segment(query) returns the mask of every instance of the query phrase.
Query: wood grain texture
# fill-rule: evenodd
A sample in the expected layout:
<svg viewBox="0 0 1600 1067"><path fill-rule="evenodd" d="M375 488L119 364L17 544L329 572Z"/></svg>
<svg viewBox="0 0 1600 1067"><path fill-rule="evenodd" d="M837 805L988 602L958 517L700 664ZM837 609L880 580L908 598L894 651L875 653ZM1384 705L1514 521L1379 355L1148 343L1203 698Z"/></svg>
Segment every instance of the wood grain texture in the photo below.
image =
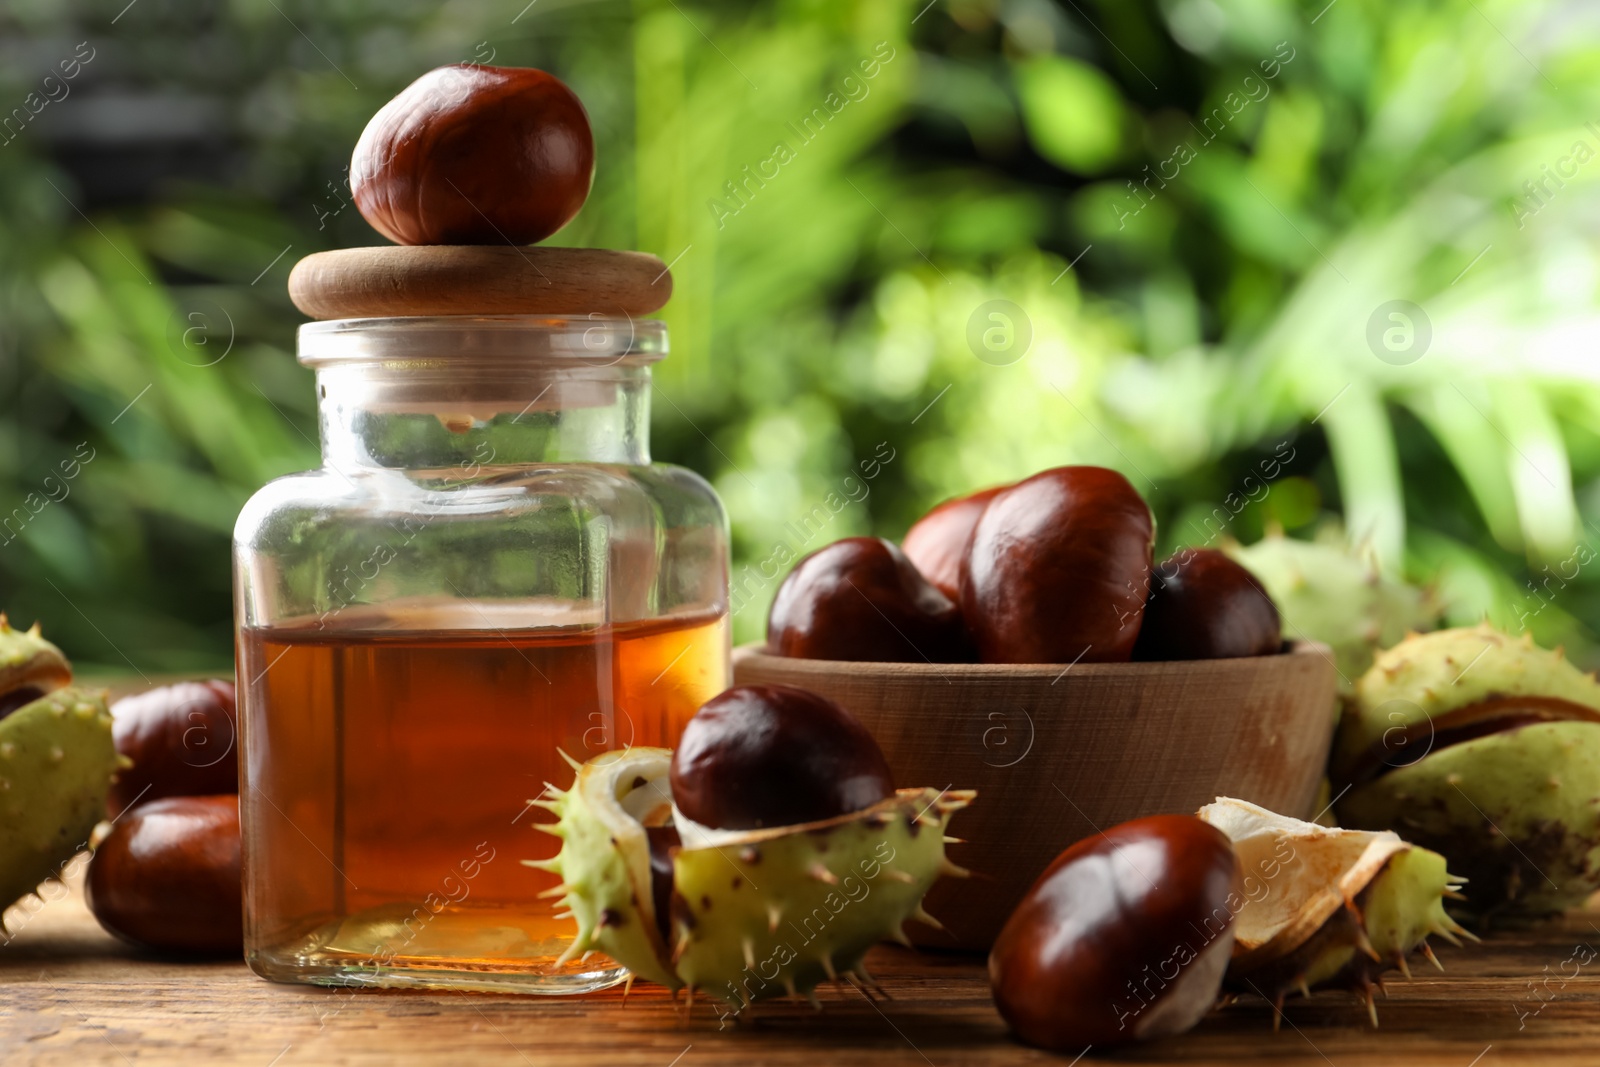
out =
<svg viewBox="0 0 1600 1067"><path fill-rule="evenodd" d="M879 740L899 785L977 789L977 801L953 819L950 832L967 843L950 846L949 857L974 871L974 878L938 882L926 905L949 933L908 925L908 933L922 945L986 949L1028 887L1063 848L1101 829L1142 815L1192 812L1219 795L1235 796L1296 817L1311 817L1331 738L1335 688L1333 663L1322 646L1300 645L1290 654L1256 658L1165 663L1050 665L974 665L855 663L775 657L754 645L735 650L735 684L792 684L827 695L857 715Z"/></svg>
<svg viewBox="0 0 1600 1067"><path fill-rule="evenodd" d="M645 315L662 307L672 295L672 277L664 264L656 256L628 250L499 246L375 246L320 252L298 261L289 278L289 294L298 309L315 319L405 316L483 316L529 314L598 314L618 316Z"/></svg>
<svg viewBox="0 0 1600 1067"><path fill-rule="evenodd" d="M232 1067L384 1067L394 1064L506 1067L815 1067L956 1067L1070 1063L1075 1052L1060 1058L1013 1043L991 1004L981 956L882 947L871 952L868 966L894 999L873 1004L854 989L824 992L821 1015L802 1004L758 1004L750 1018L719 1030L717 1016L702 1000L686 1025L660 987L638 986L627 1002L615 991L571 999L432 992L353 992L272 985L235 962L180 963L142 955L102 933L74 893L45 905L0 950L0 1062L10 1067L85 1067L174 1064ZM1289 1003L1283 1028L1274 1034L1270 1007L1250 999L1213 1013L1193 1032L1116 1055L1120 1064L1184 1063L1206 1067L1271 1064L1311 1067L1403 1064L1421 1067L1502 1067L1509 1064L1594 1064L1600 1056L1600 967L1567 962L1600 949L1596 915L1578 914L1528 931L1493 935L1483 945L1439 949L1445 972L1417 968L1411 981L1396 977L1379 1003L1381 1029L1369 1029L1363 1008L1345 993L1322 993Z"/></svg>

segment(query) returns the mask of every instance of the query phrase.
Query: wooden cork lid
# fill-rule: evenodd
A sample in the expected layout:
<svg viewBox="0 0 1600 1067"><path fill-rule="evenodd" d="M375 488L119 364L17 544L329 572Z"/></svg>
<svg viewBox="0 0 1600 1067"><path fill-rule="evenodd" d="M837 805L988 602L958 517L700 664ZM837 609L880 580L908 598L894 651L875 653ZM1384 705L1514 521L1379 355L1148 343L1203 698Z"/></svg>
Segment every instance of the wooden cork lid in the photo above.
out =
<svg viewBox="0 0 1600 1067"><path fill-rule="evenodd" d="M297 263L289 278L290 297L297 308L314 319L420 316L489 316L535 314L645 315L664 306L672 294L672 278L665 264L657 256L635 251L507 245L405 245L355 248L314 253Z"/></svg>

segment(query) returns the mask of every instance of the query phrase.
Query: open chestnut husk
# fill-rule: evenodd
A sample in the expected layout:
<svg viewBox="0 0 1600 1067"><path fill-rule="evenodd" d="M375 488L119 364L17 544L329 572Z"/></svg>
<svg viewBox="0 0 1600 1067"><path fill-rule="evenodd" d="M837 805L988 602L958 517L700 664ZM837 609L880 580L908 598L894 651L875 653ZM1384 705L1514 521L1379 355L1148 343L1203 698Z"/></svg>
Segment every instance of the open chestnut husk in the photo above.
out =
<svg viewBox="0 0 1600 1067"><path fill-rule="evenodd" d="M574 782L566 790L550 785L535 804L556 814L557 822L538 826L564 841L558 856L525 863L562 879L543 896L558 896L577 924L575 939L558 964L599 949L637 975L675 990L704 991L730 1008L718 1008L724 1024L755 1001L778 996L805 997L814 1005L816 984L844 974L873 986L861 962L870 947L887 937L909 945L902 924L909 919L937 925L920 904L935 878L967 874L945 858L945 830L952 815L972 802L972 791L930 788L891 790L888 768L870 735L845 710L818 696L788 687L742 687L713 699L690 721L678 752L640 747L604 753L574 768Z"/></svg>
<svg viewBox="0 0 1600 1067"><path fill-rule="evenodd" d="M1245 568L1220 551L1212 549L1182 549L1153 569L1150 594L1132 658L1139 661L1193 660L1271 655L1281 649L1281 620L1275 604L1256 578Z"/></svg>
<svg viewBox="0 0 1600 1067"><path fill-rule="evenodd" d="M1080 1055L1088 1046L1107 1047L1184 1032L1216 1004L1233 949L1239 871L1228 836L1196 817L1163 815L1133 820L1083 840L1063 852L1040 877L1004 926L989 956L989 974L996 1005L1010 1027L1025 1043Z"/></svg>
<svg viewBox="0 0 1600 1067"><path fill-rule="evenodd" d="M973 528L990 500L1009 486L997 486L968 495L947 500L936 506L910 527L901 542L902 551L927 581L957 604L960 600L960 569Z"/></svg>
<svg viewBox="0 0 1600 1067"><path fill-rule="evenodd" d="M962 568L961 611L982 663L1126 662L1132 657L1148 595L1154 528L1151 512L1132 485L1118 472L1094 466L1070 466L1043 471L996 494L984 509L973 530Z"/></svg>
<svg viewBox="0 0 1600 1067"><path fill-rule="evenodd" d="M781 583L768 616L768 645L776 654L800 658L857 661L912 662L958 662L972 659L959 607L930 583L919 572L897 545L879 538L855 537L839 540L804 557Z"/></svg>
<svg viewBox="0 0 1600 1067"><path fill-rule="evenodd" d="M716 829L752 829L810 823L864 810L894 794L891 772L882 751L866 728L843 708L823 696L795 687L775 685L733 687L707 702L689 722L672 759L670 780L673 799L680 814L703 826Z"/></svg>
<svg viewBox="0 0 1600 1067"><path fill-rule="evenodd" d="M536 69L457 64L428 71L372 117L354 149L350 172L351 187L358 210L377 231L401 245L530 244L551 236L575 216L589 194L594 164L594 144L587 115L577 96L560 79Z"/></svg>

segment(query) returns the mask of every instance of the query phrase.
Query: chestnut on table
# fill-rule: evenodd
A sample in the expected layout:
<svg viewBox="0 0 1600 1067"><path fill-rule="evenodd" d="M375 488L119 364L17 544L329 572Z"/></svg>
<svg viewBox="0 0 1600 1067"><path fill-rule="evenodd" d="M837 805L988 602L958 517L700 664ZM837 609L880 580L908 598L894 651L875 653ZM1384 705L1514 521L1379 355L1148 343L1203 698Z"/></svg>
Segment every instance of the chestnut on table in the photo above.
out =
<svg viewBox="0 0 1600 1067"><path fill-rule="evenodd" d="M119 752L133 763L119 772L108 797L108 807L114 816L137 802L176 796L236 793L238 789L238 759L236 697L233 683L214 679L156 688L124 699L115 704L113 734Z"/></svg>
<svg viewBox="0 0 1600 1067"><path fill-rule="evenodd" d="M1007 922L988 960L999 1011L1024 1041L1061 1052L1079 1052L1089 1045L1104 1048L1185 1032L1210 1011L1218 999L1234 942L1232 915L1227 905L1240 880L1233 850L1224 833L1191 815L1140 818L1086 838L1064 851L1044 873Z"/></svg>
<svg viewBox="0 0 1600 1067"><path fill-rule="evenodd" d="M86 900L98 920L110 932L134 944L153 947L167 952L236 955L242 946L239 806L237 795L172 796L139 805L120 819L116 829L95 851L86 883Z"/></svg>
<svg viewBox="0 0 1600 1067"><path fill-rule="evenodd" d="M119 752L131 765L120 772L108 800L109 832L95 847L86 879L86 902L104 928L125 941L160 952L183 955L238 955L243 945L236 694L233 682L214 679L153 688L122 699L113 706L113 736Z"/></svg>

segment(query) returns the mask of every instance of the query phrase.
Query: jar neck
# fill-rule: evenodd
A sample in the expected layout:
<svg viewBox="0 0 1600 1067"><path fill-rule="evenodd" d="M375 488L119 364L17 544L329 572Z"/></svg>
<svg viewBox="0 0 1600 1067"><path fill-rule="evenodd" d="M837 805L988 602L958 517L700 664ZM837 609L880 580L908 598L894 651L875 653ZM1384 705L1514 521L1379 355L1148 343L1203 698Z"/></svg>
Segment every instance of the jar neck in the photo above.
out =
<svg viewBox="0 0 1600 1067"><path fill-rule="evenodd" d="M422 481L444 486L474 482L499 470L536 465L581 463L643 465L650 463L648 440L650 367L633 362L599 366L535 361L523 366L444 359L439 361L329 365L318 368L319 425L324 464L337 470L385 469L406 471Z"/></svg>

